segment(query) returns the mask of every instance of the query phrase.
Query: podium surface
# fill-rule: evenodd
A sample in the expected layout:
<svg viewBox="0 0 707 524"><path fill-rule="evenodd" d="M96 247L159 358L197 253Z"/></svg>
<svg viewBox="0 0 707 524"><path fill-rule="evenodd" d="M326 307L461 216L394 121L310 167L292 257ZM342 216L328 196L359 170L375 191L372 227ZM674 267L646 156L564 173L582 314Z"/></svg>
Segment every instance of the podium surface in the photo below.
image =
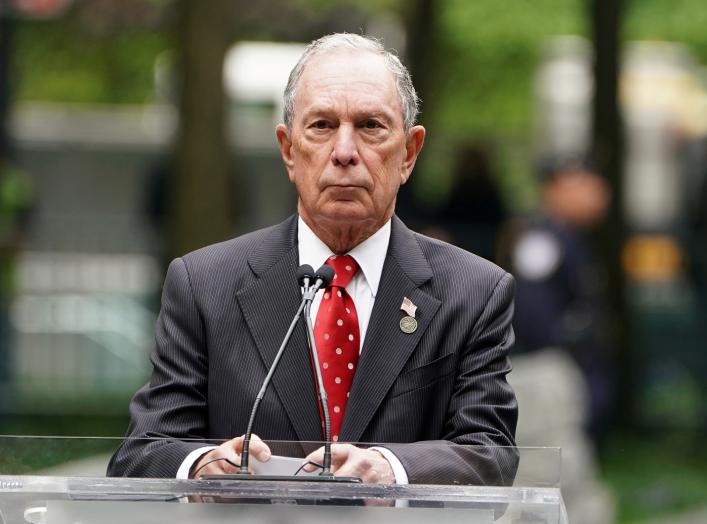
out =
<svg viewBox="0 0 707 524"><path fill-rule="evenodd" d="M459 483L392 485L311 482L306 480L186 480L171 478L122 478L105 476L105 466L111 453L121 444L122 439L90 438L0 437L0 524L123 523L254 523L385 523L485 524L494 522L520 524L565 524L567 520L560 491L560 453L558 448L478 448L479 455L488 458L495 454L512 452L519 459L513 485L467 485ZM273 448L301 447L302 443L281 443L273 443Z"/></svg>

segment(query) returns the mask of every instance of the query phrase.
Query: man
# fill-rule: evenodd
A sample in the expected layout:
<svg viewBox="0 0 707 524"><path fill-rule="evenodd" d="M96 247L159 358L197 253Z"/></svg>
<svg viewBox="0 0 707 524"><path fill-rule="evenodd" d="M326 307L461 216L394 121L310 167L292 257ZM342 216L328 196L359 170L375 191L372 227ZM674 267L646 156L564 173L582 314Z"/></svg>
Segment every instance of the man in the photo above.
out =
<svg viewBox="0 0 707 524"><path fill-rule="evenodd" d="M300 264L332 264L338 272L332 287L317 296L312 313L335 436L342 442L385 442L386 447L366 448L342 444L333 446L333 470L336 475L361 477L365 482L489 482L512 483L516 453L474 452L456 445L512 446L518 407L504 376L511 370L507 357L512 341L512 278L495 266L461 250L410 232L394 214L396 194L411 174L426 133L416 122L417 98L406 68L376 41L356 35L336 34L312 42L292 72L285 93L285 123L277 126L277 137L286 170L298 193L298 214L282 224L199 250L173 262L167 274L157 326L153 379L132 399L130 436L229 439L215 450L178 440L147 443L128 441L114 454L109 474L194 477L207 473L233 472L241 451L243 435L253 400L301 298L295 271ZM323 437L314 379L303 326L294 335L260 409L254 431L267 439L320 442ZM256 457L266 461L271 451L257 439L252 448ZM321 458L321 448L307 457L314 462Z"/></svg>

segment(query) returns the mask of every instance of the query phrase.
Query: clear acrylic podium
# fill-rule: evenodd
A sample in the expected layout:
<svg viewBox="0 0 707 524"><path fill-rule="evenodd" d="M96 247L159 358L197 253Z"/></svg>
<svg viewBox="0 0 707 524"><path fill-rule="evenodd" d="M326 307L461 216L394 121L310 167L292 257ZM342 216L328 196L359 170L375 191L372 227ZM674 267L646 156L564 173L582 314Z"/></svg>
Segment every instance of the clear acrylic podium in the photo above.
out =
<svg viewBox="0 0 707 524"><path fill-rule="evenodd" d="M105 470L110 454L122 443L119 438L0 437L0 524L51 524L176 523L318 524L331 523L471 524L503 523L514 524L566 524L567 519L560 491L560 452L558 448L516 448L518 463L514 484L510 486L444 484L406 485L336 484L302 481L235 481L105 477Z"/></svg>

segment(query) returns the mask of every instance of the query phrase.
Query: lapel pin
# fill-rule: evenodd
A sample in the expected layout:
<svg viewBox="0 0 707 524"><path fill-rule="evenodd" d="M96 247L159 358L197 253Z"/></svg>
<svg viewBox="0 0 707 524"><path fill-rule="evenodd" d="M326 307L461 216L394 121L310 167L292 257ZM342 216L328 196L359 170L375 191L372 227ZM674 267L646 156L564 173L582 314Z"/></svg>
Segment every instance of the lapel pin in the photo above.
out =
<svg viewBox="0 0 707 524"><path fill-rule="evenodd" d="M415 316L417 307L409 298L405 297L404 298L400 309L407 314L400 321L400 328L404 333L409 334L413 333L417 330L418 324Z"/></svg>

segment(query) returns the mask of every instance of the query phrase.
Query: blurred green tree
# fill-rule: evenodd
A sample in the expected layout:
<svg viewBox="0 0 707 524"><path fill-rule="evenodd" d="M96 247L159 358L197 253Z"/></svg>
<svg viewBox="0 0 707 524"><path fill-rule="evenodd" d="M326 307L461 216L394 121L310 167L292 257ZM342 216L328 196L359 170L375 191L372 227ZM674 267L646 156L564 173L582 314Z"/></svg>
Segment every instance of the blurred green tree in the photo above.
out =
<svg viewBox="0 0 707 524"><path fill-rule="evenodd" d="M233 233L231 160L225 130L227 108L223 82L223 61L227 50L233 39L233 21L236 16L236 3L231 0L207 0L196 2L189 0L179 0L175 6L178 14L176 27L177 79L179 98L179 129L175 149L173 178L168 185L168 257L176 257L207 244L228 239Z"/></svg>

